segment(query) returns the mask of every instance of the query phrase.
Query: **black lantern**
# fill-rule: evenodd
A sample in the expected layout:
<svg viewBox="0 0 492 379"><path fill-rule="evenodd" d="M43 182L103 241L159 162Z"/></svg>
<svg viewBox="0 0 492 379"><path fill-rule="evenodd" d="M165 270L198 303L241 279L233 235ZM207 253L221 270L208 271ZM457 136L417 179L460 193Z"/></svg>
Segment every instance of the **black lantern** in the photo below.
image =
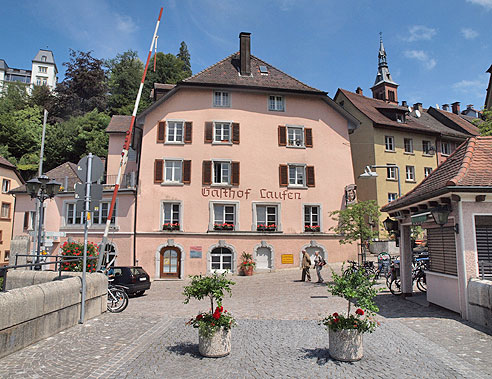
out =
<svg viewBox="0 0 492 379"><path fill-rule="evenodd" d="M388 232L397 231L399 230L398 220L393 220L389 217L387 217L383 222L384 227Z"/></svg>
<svg viewBox="0 0 492 379"><path fill-rule="evenodd" d="M433 209L431 212L433 218L436 223L437 224L441 226L445 225L448 221L448 218L451 211L448 207L440 207Z"/></svg>
<svg viewBox="0 0 492 379"><path fill-rule="evenodd" d="M32 197L30 198L34 198L37 196L42 184L37 178L34 178L26 182L26 187L27 193Z"/></svg>

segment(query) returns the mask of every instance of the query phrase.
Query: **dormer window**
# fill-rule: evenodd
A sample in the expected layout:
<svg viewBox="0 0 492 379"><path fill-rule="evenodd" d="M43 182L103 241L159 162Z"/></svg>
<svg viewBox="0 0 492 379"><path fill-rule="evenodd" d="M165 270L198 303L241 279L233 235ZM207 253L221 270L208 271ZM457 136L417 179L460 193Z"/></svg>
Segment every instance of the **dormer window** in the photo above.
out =
<svg viewBox="0 0 492 379"><path fill-rule="evenodd" d="M404 114L397 114L396 117L396 121L399 123L403 123L405 122L405 118Z"/></svg>
<svg viewBox="0 0 492 379"><path fill-rule="evenodd" d="M42 63L43 62L46 62L47 60L47 58L44 54L41 58Z"/></svg>

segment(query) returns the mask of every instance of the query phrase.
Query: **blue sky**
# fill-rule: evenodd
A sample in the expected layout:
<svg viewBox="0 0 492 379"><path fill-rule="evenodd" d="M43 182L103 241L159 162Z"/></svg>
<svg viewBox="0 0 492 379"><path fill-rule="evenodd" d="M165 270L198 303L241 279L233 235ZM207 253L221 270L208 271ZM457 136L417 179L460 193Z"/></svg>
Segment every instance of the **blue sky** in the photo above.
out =
<svg viewBox="0 0 492 379"><path fill-rule="evenodd" d="M152 0L3 0L0 32L3 37L0 55L10 67L27 68L38 49L47 47L53 51L60 72L59 81L63 79L63 63L68 59L68 49L92 50L97 58L109 58L129 49L137 50L142 60L146 57L160 7L164 6L164 13L159 32L158 51L177 53L181 41L185 41L190 49L193 74L238 50L240 31L252 32L252 53L262 59L311 86L327 91L332 98L339 87L354 91L357 86L362 87L365 95L369 95L376 75L379 32L383 32L383 38L391 74L399 86L399 100L407 100L410 104L419 101L426 106L461 101L462 109L468 104L474 104L476 108L482 108L489 76L485 72L492 63L492 0L415 0L411 2L400 0L169 0L164 1Z"/></svg>

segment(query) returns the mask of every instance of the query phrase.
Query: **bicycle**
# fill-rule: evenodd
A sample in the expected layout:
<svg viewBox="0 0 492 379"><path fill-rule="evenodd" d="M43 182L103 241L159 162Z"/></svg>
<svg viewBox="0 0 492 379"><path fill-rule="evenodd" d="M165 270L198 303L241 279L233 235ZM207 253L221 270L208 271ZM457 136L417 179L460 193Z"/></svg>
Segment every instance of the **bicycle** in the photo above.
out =
<svg viewBox="0 0 492 379"><path fill-rule="evenodd" d="M365 276L376 278L377 274L376 270L372 261L367 262L367 261L360 265L357 262L348 260L347 262L348 262L350 266L343 272L343 276L346 276L352 273L361 270L363 270Z"/></svg>
<svg viewBox="0 0 492 379"><path fill-rule="evenodd" d="M126 292L127 288L123 286L119 285L113 285L108 283L108 288L107 309L109 312L116 313L122 312L128 306L129 298Z"/></svg>
<svg viewBox="0 0 492 379"><path fill-rule="evenodd" d="M428 266L428 258L417 258L413 264L412 273L412 288L415 282L418 290L425 293L427 289L425 271ZM388 287L390 291L393 295L398 295L402 293L400 276L398 274L399 266L392 263L391 270L391 280ZM394 262L398 264L400 262Z"/></svg>

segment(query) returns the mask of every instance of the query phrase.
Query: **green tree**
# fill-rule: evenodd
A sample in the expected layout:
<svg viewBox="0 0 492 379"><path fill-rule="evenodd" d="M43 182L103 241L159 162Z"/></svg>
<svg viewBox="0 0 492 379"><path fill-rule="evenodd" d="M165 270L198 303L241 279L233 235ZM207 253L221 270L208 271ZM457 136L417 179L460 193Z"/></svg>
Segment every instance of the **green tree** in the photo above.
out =
<svg viewBox="0 0 492 379"><path fill-rule="evenodd" d="M60 120L55 117L56 116L55 112L57 103L57 98L49 88L48 86L42 85L40 86L34 86L31 92L29 99L29 104L32 106L37 106L48 111L48 123L54 123Z"/></svg>
<svg viewBox="0 0 492 379"><path fill-rule="evenodd" d="M110 115L117 114L128 115L132 113L136 96L142 76L144 67L138 56L136 51L130 50L118 55L113 59L107 60L105 64L108 69L108 85L109 91L108 104L108 108Z"/></svg>
<svg viewBox="0 0 492 379"><path fill-rule="evenodd" d="M70 49L70 61L62 64L66 67L65 78L57 87L56 90L58 97L58 105L57 114L64 119L75 116L79 116L94 109L101 111L106 110L107 98L107 90L106 75L103 66L105 61L93 57L91 52L74 51Z"/></svg>
<svg viewBox="0 0 492 379"><path fill-rule="evenodd" d="M180 49L178 55L177 53L177 57L184 63L184 69L188 77L192 75L191 65L190 60L190 52L189 54L188 48L185 42L183 40L180 45Z"/></svg>
<svg viewBox="0 0 492 379"><path fill-rule="evenodd" d="M4 84L3 90L0 96L0 114L2 114L17 111L23 109L28 106L29 98L26 88L25 84L14 82Z"/></svg>
<svg viewBox="0 0 492 379"><path fill-rule="evenodd" d="M492 134L492 109L483 109L483 120L474 120L473 123L479 128L481 137L482 136L491 136Z"/></svg>
<svg viewBox="0 0 492 379"><path fill-rule="evenodd" d="M334 211L330 213L330 217L337 222L337 226L330 228L334 231L343 237L339 240L340 244L344 244L359 241L362 247L363 246L378 236L379 225L379 218L380 214L377 202L372 200L360 202L349 205L346 209Z"/></svg>

